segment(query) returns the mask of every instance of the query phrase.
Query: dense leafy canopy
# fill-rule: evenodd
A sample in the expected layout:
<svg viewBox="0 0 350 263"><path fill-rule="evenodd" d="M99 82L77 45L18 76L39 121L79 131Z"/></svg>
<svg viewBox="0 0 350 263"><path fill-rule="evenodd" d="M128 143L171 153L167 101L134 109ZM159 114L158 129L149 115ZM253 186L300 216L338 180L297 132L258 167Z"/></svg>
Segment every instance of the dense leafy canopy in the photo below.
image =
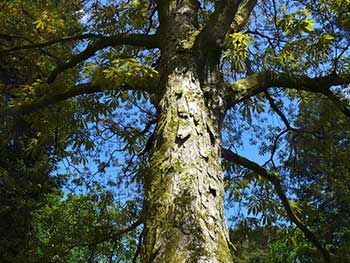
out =
<svg viewBox="0 0 350 263"><path fill-rule="evenodd" d="M4 1L0 5L0 157L0 262L58 262L138 262L139 244L142 237L142 186L157 119L157 105L161 91L157 90L162 66L160 62L162 37L160 1L134 0L93 1L85 0L37 1L25 0ZM232 102L227 112L223 129L223 161L225 176L227 215L231 226L232 251L238 262L319 262L321 258L317 248L331 254L339 263L348 260L350 241L350 121L350 51L350 0L284 1L280 0L258 1L239 1L239 10L222 44L220 55L221 71ZM184 50L194 48L216 10L229 1L214 1L200 0L198 30L191 33L181 45ZM261 157L254 161L247 149L257 152Z"/></svg>

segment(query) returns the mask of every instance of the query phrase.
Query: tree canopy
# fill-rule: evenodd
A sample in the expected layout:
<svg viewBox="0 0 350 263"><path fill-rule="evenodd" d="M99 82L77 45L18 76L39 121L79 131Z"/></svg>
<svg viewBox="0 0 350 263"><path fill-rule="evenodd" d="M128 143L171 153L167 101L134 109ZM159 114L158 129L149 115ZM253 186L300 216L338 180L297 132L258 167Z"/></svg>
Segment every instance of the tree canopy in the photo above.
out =
<svg viewBox="0 0 350 263"><path fill-rule="evenodd" d="M350 0L285 0L161 0L57 0L53 1L5 0L0 5L0 156L0 262L282 262L346 262L350 256L350 161Z"/></svg>

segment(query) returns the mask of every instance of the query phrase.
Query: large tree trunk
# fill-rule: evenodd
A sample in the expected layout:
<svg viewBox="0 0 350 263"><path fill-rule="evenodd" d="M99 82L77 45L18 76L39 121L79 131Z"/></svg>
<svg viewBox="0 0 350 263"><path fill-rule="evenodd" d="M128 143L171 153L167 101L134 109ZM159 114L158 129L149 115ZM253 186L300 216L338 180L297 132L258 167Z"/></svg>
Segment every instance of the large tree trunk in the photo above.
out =
<svg viewBox="0 0 350 263"><path fill-rule="evenodd" d="M161 66L161 86L162 96L157 107L159 116L155 136L155 142L150 155L150 167L144 181L145 189L144 220L145 225L143 242L141 252L141 263L156 262L178 263L203 262L213 263L220 262L232 262L229 244L228 232L224 215L223 199L224 201L223 172L221 166L221 125L224 108L222 95L218 94L216 85L220 80L218 68L218 60L213 62L203 58L200 54L184 47L183 43L188 41L189 35L196 30L198 6L197 1L188 0L184 1L164 1L159 13L163 38Z"/></svg>
<svg viewBox="0 0 350 263"><path fill-rule="evenodd" d="M210 110L196 73L189 69L182 71L178 68L168 76L165 86L165 93L159 105L160 116L156 133L156 139L150 160L150 170L145 179L145 232L141 262L232 262L229 246L228 234L224 214L223 200L224 196L223 179L223 173L220 160L220 133L217 118L211 118Z"/></svg>

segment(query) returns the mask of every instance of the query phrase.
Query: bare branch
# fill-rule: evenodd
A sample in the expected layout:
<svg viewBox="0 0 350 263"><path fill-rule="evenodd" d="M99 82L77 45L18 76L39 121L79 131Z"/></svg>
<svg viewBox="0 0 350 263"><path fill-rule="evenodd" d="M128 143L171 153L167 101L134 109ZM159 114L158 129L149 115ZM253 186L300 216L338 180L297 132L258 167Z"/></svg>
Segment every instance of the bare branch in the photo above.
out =
<svg viewBox="0 0 350 263"><path fill-rule="evenodd" d="M119 45L130 45L142 47L147 48L155 48L159 47L158 35L129 34L119 34L121 35L116 35L104 38L97 40L89 45L87 47L85 50L73 56L72 56L70 60L64 63L58 65L52 72L47 81L48 83L52 83L57 77L61 73L68 69L73 67L87 59L93 56L99 50L101 50L107 47Z"/></svg>
<svg viewBox="0 0 350 263"><path fill-rule="evenodd" d="M263 167L258 164L227 149L222 149L223 158L225 159L245 167L255 172L273 184L277 194L281 200L282 204L285 209L288 216L292 222L296 224L298 228L302 231L307 239L314 244L314 245L322 254L325 262L330 262L330 255L328 251L321 243L317 238L309 229L295 214L285 193L282 187L281 182L281 178L274 173L268 171Z"/></svg>

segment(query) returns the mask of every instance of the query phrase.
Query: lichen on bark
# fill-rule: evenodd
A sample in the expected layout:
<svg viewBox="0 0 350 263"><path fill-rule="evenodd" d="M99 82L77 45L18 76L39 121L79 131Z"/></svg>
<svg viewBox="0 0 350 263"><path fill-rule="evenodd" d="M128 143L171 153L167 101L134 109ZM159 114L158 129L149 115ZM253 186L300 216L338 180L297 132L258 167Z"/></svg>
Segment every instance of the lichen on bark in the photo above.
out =
<svg viewBox="0 0 350 263"><path fill-rule="evenodd" d="M206 104L201 86L194 70L182 71L175 70L167 79L164 94L159 106L161 114L160 114L155 144L151 153L149 173L145 180L145 205L148 215L145 224L145 238L143 246L143 262L197 262L231 262L226 222L223 213L223 173L221 168L218 147L220 147L220 132L215 129Z"/></svg>
<svg viewBox="0 0 350 263"><path fill-rule="evenodd" d="M207 263L232 262L229 244L228 232L224 215L223 198L224 200L223 173L221 166L221 125L224 109L222 91L216 86L220 80L219 74L210 70L218 68L219 60L207 67L207 62L201 58L200 52L194 52L193 45L185 49L183 45L193 33L199 30L196 15L198 11L198 2L193 0L164 2L159 14L162 24L161 31L163 35L161 51L160 72L160 83L159 90L161 94L157 104L158 118L154 144L149 155L149 168L144 180L144 234L141 252L141 262L152 263L160 262L177 263Z"/></svg>

